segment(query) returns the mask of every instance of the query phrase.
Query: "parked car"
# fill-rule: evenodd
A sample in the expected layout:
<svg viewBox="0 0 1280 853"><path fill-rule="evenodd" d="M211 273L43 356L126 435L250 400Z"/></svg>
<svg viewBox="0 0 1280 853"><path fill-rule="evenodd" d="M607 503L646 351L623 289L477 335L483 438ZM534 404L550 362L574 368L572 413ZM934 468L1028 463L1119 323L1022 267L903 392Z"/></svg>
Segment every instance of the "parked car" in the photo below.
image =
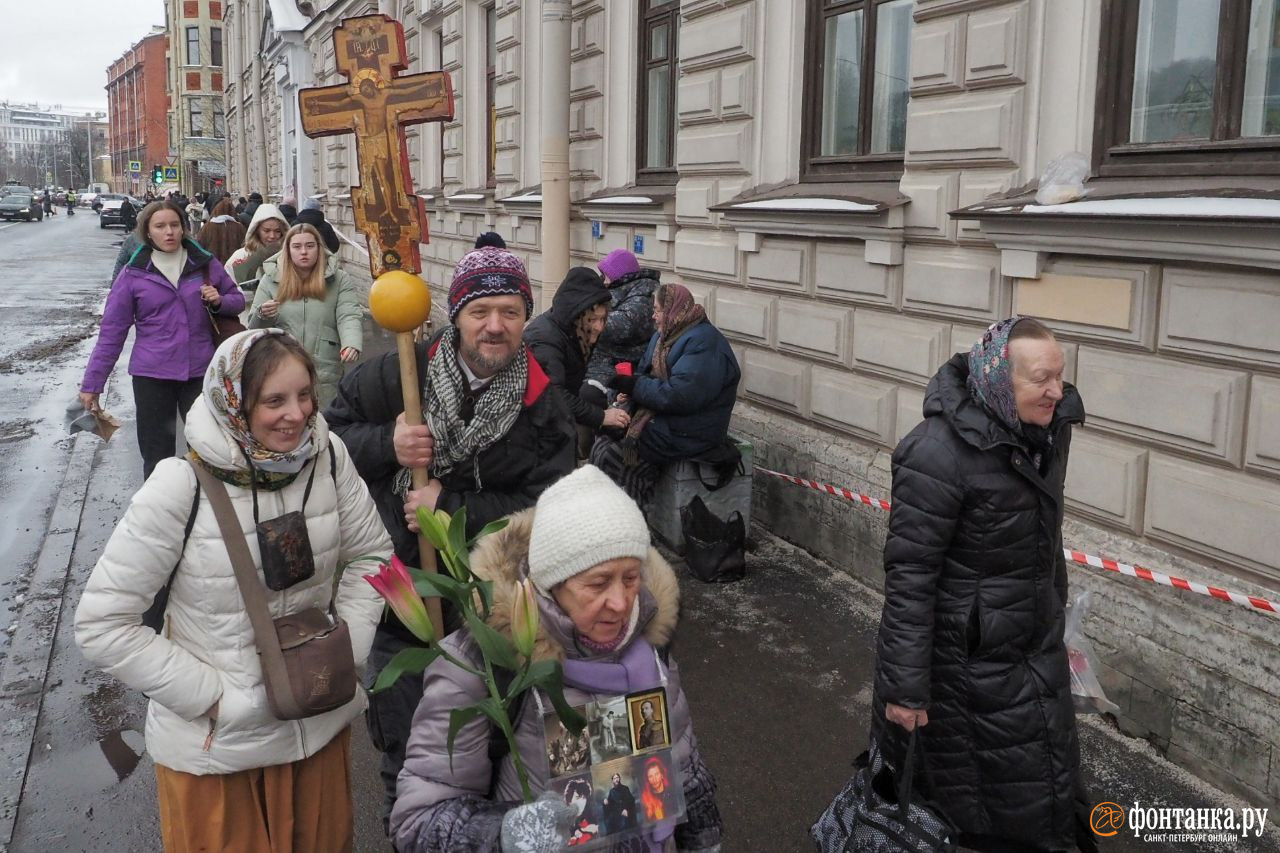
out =
<svg viewBox="0 0 1280 853"><path fill-rule="evenodd" d="M81 207L91 207L98 196L97 192L87 189L76 191L77 199L77 205Z"/></svg>
<svg viewBox="0 0 1280 853"><path fill-rule="evenodd" d="M6 220L20 218L26 221L39 221L43 219L43 209L40 201L35 199L33 195L20 193L8 193L0 199L0 219Z"/></svg>
<svg viewBox="0 0 1280 853"><path fill-rule="evenodd" d="M99 213L100 219L100 228L105 228L111 225L121 225L120 209L124 200L128 197L136 212L142 210L143 202L123 194L106 193L97 197L102 206Z"/></svg>

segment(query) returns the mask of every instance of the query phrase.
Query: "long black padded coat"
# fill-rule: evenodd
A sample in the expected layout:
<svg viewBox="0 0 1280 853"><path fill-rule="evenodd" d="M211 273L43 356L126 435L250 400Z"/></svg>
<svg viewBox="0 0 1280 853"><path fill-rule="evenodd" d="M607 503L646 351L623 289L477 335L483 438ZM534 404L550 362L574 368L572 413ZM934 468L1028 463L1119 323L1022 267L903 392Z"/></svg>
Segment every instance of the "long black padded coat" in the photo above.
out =
<svg viewBox="0 0 1280 853"><path fill-rule="evenodd" d="M1077 391L1068 383L1050 426L1054 450L1040 474L1021 440L969 396L967 356L958 353L934 375L925 397L924 420L901 441L893 455L892 507L885 553L885 602L878 639L873 731L893 766L902 766L907 732L884 719L885 702L928 711L928 723L920 732L933 799L963 832L994 836L1049 849L1070 849L1075 842L1075 799L1079 758L1067 656L1063 641L1067 582L1061 535L1064 483L1073 424L1084 422L1084 408Z"/></svg>

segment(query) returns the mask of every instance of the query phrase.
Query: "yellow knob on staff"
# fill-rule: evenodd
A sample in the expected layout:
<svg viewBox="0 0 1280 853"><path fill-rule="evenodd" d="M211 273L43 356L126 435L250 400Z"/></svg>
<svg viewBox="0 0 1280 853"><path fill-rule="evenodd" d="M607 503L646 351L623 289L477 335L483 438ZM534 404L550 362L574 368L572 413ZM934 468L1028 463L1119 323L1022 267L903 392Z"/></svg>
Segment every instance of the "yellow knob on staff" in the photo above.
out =
<svg viewBox="0 0 1280 853"><path fill-rule="evenodd" d="M423 425L423 417L415 342L412 333L430 317L431 295L427 283L418 276L402 270L392 270L378 276L370 290L369 305L372 316L379 325L396 334L405 424L411 427ZM438 639L445 636L440 599L432 596L424 601L434 629L434 636ZM424 571L437 572L436 554L427 538L419 533L420 568ZM410 469L413 488L417 490L427 486L430 480L428 471L424 466Z"/></svg>
<svg viewBox="0 0 1280 853"><path fill-rule="evenodd" d="M369 307L374 320L385 329L399 333L412 331L422 325L430 317L431 303L430 290L426 282L418 276L401 270L393 270L384 273L375 280L369 293Z"/></svg>

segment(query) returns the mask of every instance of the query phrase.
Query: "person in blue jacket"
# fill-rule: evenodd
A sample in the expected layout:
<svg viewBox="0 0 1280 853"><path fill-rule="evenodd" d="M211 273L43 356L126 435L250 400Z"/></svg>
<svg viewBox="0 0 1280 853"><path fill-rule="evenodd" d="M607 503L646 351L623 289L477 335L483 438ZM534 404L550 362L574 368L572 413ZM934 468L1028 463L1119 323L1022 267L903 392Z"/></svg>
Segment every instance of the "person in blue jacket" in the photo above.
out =
<svg viewBox="0 0 1280 853"><path fill-rule="evenodd" d="M615 374L607 384L619 392L619 399L633 406L632 418L621 439L601 435L592 448L591 462L609 474L641 507L647 509L662 467L698 456L721 445L727 434L741 372L733 352L723 334L710 322L687 288L677 284L662 284L655 293L653 315L656 331L634 375Z"/></svg>

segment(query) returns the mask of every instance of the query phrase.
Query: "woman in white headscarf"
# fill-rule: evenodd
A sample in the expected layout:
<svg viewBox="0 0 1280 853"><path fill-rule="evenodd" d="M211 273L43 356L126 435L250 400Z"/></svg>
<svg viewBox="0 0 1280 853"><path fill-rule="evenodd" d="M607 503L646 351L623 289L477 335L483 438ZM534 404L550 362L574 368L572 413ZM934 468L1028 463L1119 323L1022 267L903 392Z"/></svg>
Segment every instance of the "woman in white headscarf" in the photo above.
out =
<svg viewBox="0 0 1280 853"><path fill-rule="evenodd" d="M249 531L300 510L303 518L292 531L309 541L312 558L280 580L263 573L262 537L246 536L272 618L330 606L348 626L354 660L359 666L367 655L383 604L361 576L391 554L391 544L365 486L343 446L317 412L314 367L305 349L281 330L256 330L235 335L219 347L205 375L204 390L186 417L187 459L164 459L134 497L93 571L76 613L76 641L88 659L149 698L145 743L156 764L161 829L167 853L203 850L350 851L353 833L349 778L349 725L366 706L364 691L357 688L351 701L327 712L291 721L278 720L270 710L251 623L210 498L198 484L195 465L224 485L242 530ZM144 613L166 587L169 596L159 634L141 623Z"/></svg>

